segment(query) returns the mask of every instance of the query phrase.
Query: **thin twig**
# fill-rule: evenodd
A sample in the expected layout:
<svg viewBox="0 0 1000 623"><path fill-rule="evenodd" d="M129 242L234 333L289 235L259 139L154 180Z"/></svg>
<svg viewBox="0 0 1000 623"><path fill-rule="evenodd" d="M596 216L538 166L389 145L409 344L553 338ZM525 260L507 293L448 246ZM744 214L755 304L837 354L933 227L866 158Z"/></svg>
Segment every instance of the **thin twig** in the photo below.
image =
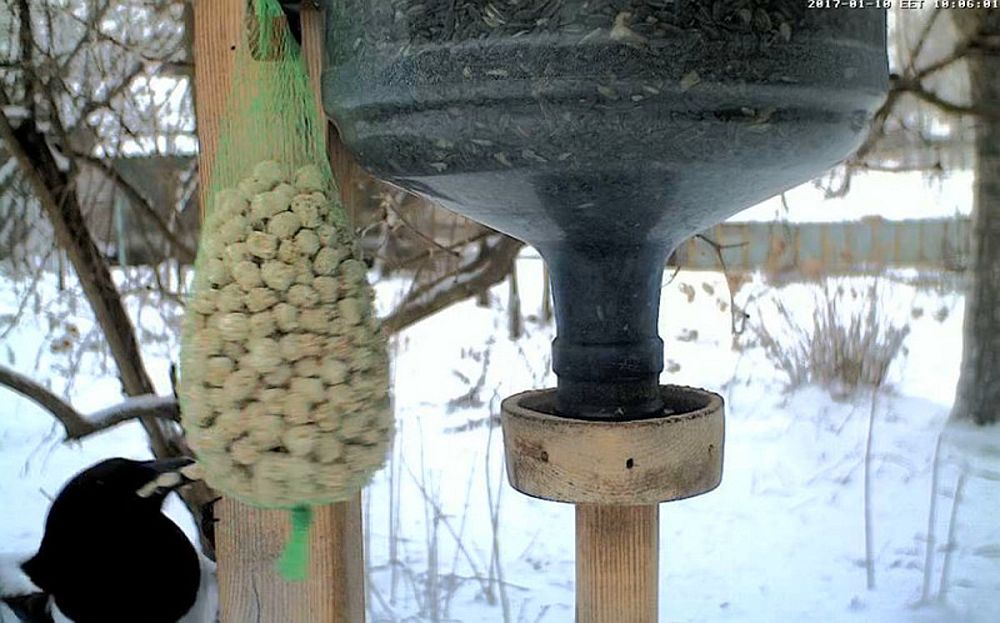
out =
<svg viewBox="0 0 1000 623"><path fill-rule="evenodd" d="M503 281L509 273L513 262L523 246L522 242L502 235L499 241L486 252L457 270L426 284L414 288L391 314L383 320L383 325L389 333L397 332L438 311L487 289Z"/></svg>
<svg viewBox="0 0 1000 623"><path fill-rule="evenodd" d="M956 485L948 530L948 540L945 549L945 553L942 568L937 599L941 603L945 603L947 598L953 553L957 546L956 542L957 520L958 511L961 501L967 477L967 469L963 466Z"/></svg>
<svg viewBox="0 0 1000 623"><path fill-rule="evenodd" d="M486 445L484 472L486 479L492 537L491 544L491 569L490 574L491 582L495 570L503 620L504 623L511 623L509 598L506 591L499 537L500 531L499 515L503 490L502 483L504 475L505 464L502 460L499 465L499 477L500 485L496 490L494 501L494 489L490 472L491 451L495 427L490 425Z"/></svg>
<svg viewBox="0 0 1000 623"><path fill-rule="evenodd" d="M460 257L461 253L458 249L475 242L478 242L496 233L493 230L485 229L482 232L444 246L446 250ZM428 249L417 254L402 259L386 267L390 270L398 270L413 264L433 257L435 253L434 249Z"/></svg>
<svg viewBox="0 0 1000 623"><path fill-rule="evenodd" d="M936 543L935 534L936 514L937 504L936 500L939 476L939 462L943 436L943 432L938 434L933 460L930 498L928 515L927 532L925 542L925 555L921 598L920 602L925 604L930 602L930 586L934 563L934 556Z"/></svg>
<svg viewBox="0 0 1000 623"><path fill-rule="evenodd" d="M442 245L415 226L390 202L386 202L386 209L392 212L408 230L412 231L417 237L430 247L430 254L432 257L436 250L457 258L461 257L460 253Z"/></svg>
<svg viewBox="0 0 1000 623"><path fill-rule="evenodd" d="M967 40L957 45L951 54L927 66L922 68L914 74L916 79L920 80L946 68L963 59L969 54L972 49L970 42Z"/></svg>
<svg viewBox="0 0 1000 623"><path fill-rule="evenodd" d="M482 575L477 564L454 528L448 520L437 501L431 495L424 485L408 465L404 466L414 483L420 491L424 499L431 508L440 518L442 522L455 541L456 546L463 555L473 572L475 578L479 583L484 594L489 594L490 587Z"/></svg>
<svg viewBox="0 0 1000 623"><path fill-rule="evenodd" d="M936 6L931 14L927 19L923 26L921 33L909 56L908 70L912 73L914 70L915 64L929 38L930 34L942 12Z"/></svg>
<svg viewBox="0 0 1000 623"><path fill-rule="evenodd" d="M733 335L741 335L745 330L747 314L736 305L735 298L735 293L730 281L727 277L727 287L730 298L731 330ZM722 251L729 249L745 247L749 244L747 242L731 244L721 244L713 240L702 234L697 234L695 237L701 240L713 248L715 252L724 274L728 277L728 268Z"/></svg>
<svg viewBox="0 0 1000 623"><path fill-rule="evenodd" d="M873 389L869 416L864 461L864 521L865 543L865 565L868 590L875 590L875 578L873 540L873 529L871 490L871 470L874 422L877 408L878 386Z"/></svg>
<svg viewBox="0 0 1000 623"><path fill-rule="evenodd" d="M675 267L673 272L666 282L661 286L661 290L669 286L676 278L682 270L682 266L679 261Z"/></svg>

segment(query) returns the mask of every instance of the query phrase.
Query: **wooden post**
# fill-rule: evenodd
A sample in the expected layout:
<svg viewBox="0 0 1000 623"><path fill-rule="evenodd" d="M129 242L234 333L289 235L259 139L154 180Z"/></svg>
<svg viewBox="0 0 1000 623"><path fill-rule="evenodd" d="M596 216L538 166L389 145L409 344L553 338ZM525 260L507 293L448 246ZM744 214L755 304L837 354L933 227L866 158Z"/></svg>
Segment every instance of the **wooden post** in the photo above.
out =
<svg viewBox="0 0 1000 623"><path fill-rule="evenodd" d="M721 396L694 387L660 386L666 408L664 414L639 420L583 420L555 414L555 389L522 392L502 402L502 424L507 472L512 487L533 497L576 504L576 623L656 623L658 617L659 503L687 498L709 492L721 483L724 440L724 405Z"/></svg>
<svg viewBox="0 0 1000 623"><path fill-rule="evenodd" d="M246 0L213 0L209 2L194 2L195 107L199 146L200 205L203 211L206 204L210 172L212 168L217 147L220 121L225 111L226 97L230 87L236 50L239 41Z"/></svg>
<svg viewBox="0 0 1000 623"><path fill-rule="evenodd" d="M577 504L576 509L576 623L656 623L658 615L658 587L659 507L655 505L635 506L617 506L586 504Z"/></svg>
<svg viewBox="0 0 1000 623"><path fill-rule="evenodd" d="M282 549L290 527L287 512L256 509L231 499L223 499L217 507L219 521L216 531L221 623L361 623L364 619L364 562L362 534L361 493L349 501L316 509L311 535L309 580L301 583L287 583L276 574L275 563ZM211 0L195 3L196 108L200 149L201 199L204 207L208 173L211 169L218 140L219 119L224 113L247 0ZM317 12L309 10L302 24L310 33L304 40L311 70L321 67L322 21Z"/></svg>
<svg viewBox="0 0 1000 623"><path fill-rule="evenodd" d="M299 583L284 582L277 573L275 565L288 535L288 512L260 510L227 498L222 501L216 533L221 615L220 623L361 623L364 619L364 577L360 495L351 502L316 508L311 533L309 580Z"/></svg>

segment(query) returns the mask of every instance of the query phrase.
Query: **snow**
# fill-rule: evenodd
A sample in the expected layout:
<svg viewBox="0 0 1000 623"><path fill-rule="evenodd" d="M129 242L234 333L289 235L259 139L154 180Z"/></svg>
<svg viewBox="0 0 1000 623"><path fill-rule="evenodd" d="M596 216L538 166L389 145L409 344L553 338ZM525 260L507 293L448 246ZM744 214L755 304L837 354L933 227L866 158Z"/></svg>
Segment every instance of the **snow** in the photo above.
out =
<svg viewBox="0 0 1000 623"><path fill-rule="evenodd" d="M726 398L727 427L723 484L709 495L661 506L661 621L990 622L1000 620L1000 527L993 514L1000 505L1000 431L946 424L958 373L963 300L945 281L901 275L880 279L881 312L894 323L910 325L905 354L892 367L889 387L836 399L817 386L786 393L780 376L746 334L733 349L725 277L719 273L683 271L663 287L660 329L671 365L662 382L698 385L718 391ZM506 283L492 289L489 309L465 301L410 328L393 338L395 406L399 423L396 450L365 496L370 621L462 621L559 622L573 620L573 507L529 498L510 488L503 473L501 433L490 424L503 397L525 389L554 385L549 353L554 328L539 323L542 270L535 253L527 249L517 266L526 334L514 342L507 337ZM148 457L143 432L134 424L123 425L76 444L62 444L56 422L32 403L10 394L0 424L0 581L4 593L19 582L8 569L37 548L49 499L77 471L108 456ZM53 340L47 320L24 317L6 339L18 370L45 381L85 413L108 407L122 399L118 382L102 368L98 352L84 356L74 385L61 380L61 358L46 347ZM815 283L774 287L757 274L735 296L754 318L777 296L791 309L808 310L819 290ZM873 397L875 401L872 478L875 590L865 587L863 487L865 439ZM921 604L934 447L942 433L929 602ZM149 345L151 369L161 394L169 392L168 370L176 339ZM409 290L405 283L390 280L378 284L379 306L384 311ZM142 328L151 335L163 333L171 313L142 313ZM192 536L195 530L178 501L171 499L167 511ZM947 545L956 487L963 471L966 477L954 522L955 543ZM945 558L951 555L946 601L937 601ZM14 311L13 295L0 290L0 315ZM87 329L92 321L78 310L76 324ZM38 287L50 292L55 283L44 281Z"/></svg>
<svg viewBox="0 0 1000 623"><path fill-rule="evenodd" d="M124 398L114 405L104 408L84 417L90 423L97 424L111 420L134 416L135 412L154 413L169 410L175 403L174 396L157 396L147 395L143 396Z"/></svg>
<svg viewBox="0 0 1000 623"><path fill-rule="evenodd" d="M993 596L1000 587L1000 570L992 556L1000 531L987 523L997 500L996 487L982 478L974 496L970 479L961 514L947 605L919 605L931 466L935 441L947 418L958 369L962 300L958 295L883 281L882 310L895 324L910 324L909 354L893 368L892 386L878 394L873 453L876 591L865 589L862 470L870 393L835 402L826 391L812 386L788 395L758 349L732 351L728 313L718 308L727 298L724 277L716 273L682 272L664 291L660 325L668 360L681 367L663 381L720 389L727 400L727 442L723 485L712 494L662 506L661 620L668 621L936 621L995 621L1000 615ZM489 501L482 485L469 489L467 479L500 481L500 438L480 428L443 435L434 430L458 428L497 413L499 399L516 391L555 383L547 368L551 328L527 322L528 334L516 343L506 339L503 312L480 309L470 302L423 322L398 337L395 390L402 449L401 515L416 518L404 541L400 574L423 571L429 558L423 499L407 469L428 476L437 501L454 525L465 525L464 546L480 553L478 568L485 576L493 537ZM504 577L510 584L511 620L569 620L573 602L572 507L525 498L503 486L499 522ZM390 485L387 469L372 490L372 550L375 584L380 591L391 582L388 552L390 518L379 490ZM800 283L777 290L757 278L738 292L737 303L757 298L749 313L765 308L762 298L779 295L788 307L807 310L818 287ZM541 287L537 261L522 260L519 270L523 310L538 310ZM491 359L480 396L485 406L447 411L447 397L461 397L479 378L487 351ZM454 620L502 620L499 606L484 616L482 600L456 601L449 612ZM375 605L376 620L400 620L420 612L419 597L401 597L392 617ZM950 466L943 468L939 505L950 511L948 496L957 475ZM438 560L452 561L452 543L441 528ZM948 512L938 512L937 543L945 543ZM503 309L506 287L493 290L497 308ZM694 301L688 302L684 285L694 289ZM937 591L940 561L931 578ZM927 310L914 319L914 308Z"/></svg>

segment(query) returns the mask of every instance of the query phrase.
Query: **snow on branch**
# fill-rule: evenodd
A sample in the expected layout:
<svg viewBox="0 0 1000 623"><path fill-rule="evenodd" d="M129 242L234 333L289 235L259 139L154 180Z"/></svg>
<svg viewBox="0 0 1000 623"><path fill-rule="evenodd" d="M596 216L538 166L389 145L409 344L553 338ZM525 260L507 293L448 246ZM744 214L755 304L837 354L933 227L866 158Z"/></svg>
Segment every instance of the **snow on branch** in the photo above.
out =
<svg viewBox="0 0 1000 623"><path fill-rule="evenodd" d="M51 413L62 425L66 434L66 441L78 440L128 421L145 417L175 421L179 420L179 407L174 397L164 397L153 395L146 395L129 398L118 404L95 412L89 415L82 414L69 404L37 382L7 367L0 365L0 385L8 388L30 399Z"/></svg>
<svg viewBox="0 0 1000 623"><path fill-rule="evenodd" d="M179 421L180 416L179 405L173 396L144 395L128 398L113 406L94 412L85 418L88 423L95 431L102 430L133 419L148 417L174 421Z"/></svg>

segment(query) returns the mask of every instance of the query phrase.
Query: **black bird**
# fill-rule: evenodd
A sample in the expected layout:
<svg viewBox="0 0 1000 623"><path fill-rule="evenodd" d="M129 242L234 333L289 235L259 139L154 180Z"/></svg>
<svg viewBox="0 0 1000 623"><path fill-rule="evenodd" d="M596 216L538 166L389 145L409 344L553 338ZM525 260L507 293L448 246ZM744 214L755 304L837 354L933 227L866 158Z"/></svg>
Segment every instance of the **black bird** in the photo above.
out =
<svg viewBox="0 0 1000 623"><path fill-rule="evenodd" d="M289 30L295 41L301 46L302 42L301 23L301 8L302 2L298 0L284 0L280 3L285 14Z"/></svg>
<svg viewBox="0 0 1000 623"><path fill-rule="evenodd" d="M6 596L1 599L18 620L27 623L55 623L52 617L49 596L42 593L30 593L23 595ZM6 623L6 619L2 615L2 610L0 610L0 623Z"/></svg>
<svg viewBox="0 0 1000 623"><path fill-rule="evenodd" d="M177 470L193 462L189 459L138 461L116 458L103 461L76 475L58 494L48 513L43 539L37 554L20 566L32 582L49 596L55 620L76 623L168 623L214 621L215 597L210 570L184 533L160 508L169 492L189 481ZM22 617L30 613L34 620L39 620L37 598L4 599Z"/></svg>

